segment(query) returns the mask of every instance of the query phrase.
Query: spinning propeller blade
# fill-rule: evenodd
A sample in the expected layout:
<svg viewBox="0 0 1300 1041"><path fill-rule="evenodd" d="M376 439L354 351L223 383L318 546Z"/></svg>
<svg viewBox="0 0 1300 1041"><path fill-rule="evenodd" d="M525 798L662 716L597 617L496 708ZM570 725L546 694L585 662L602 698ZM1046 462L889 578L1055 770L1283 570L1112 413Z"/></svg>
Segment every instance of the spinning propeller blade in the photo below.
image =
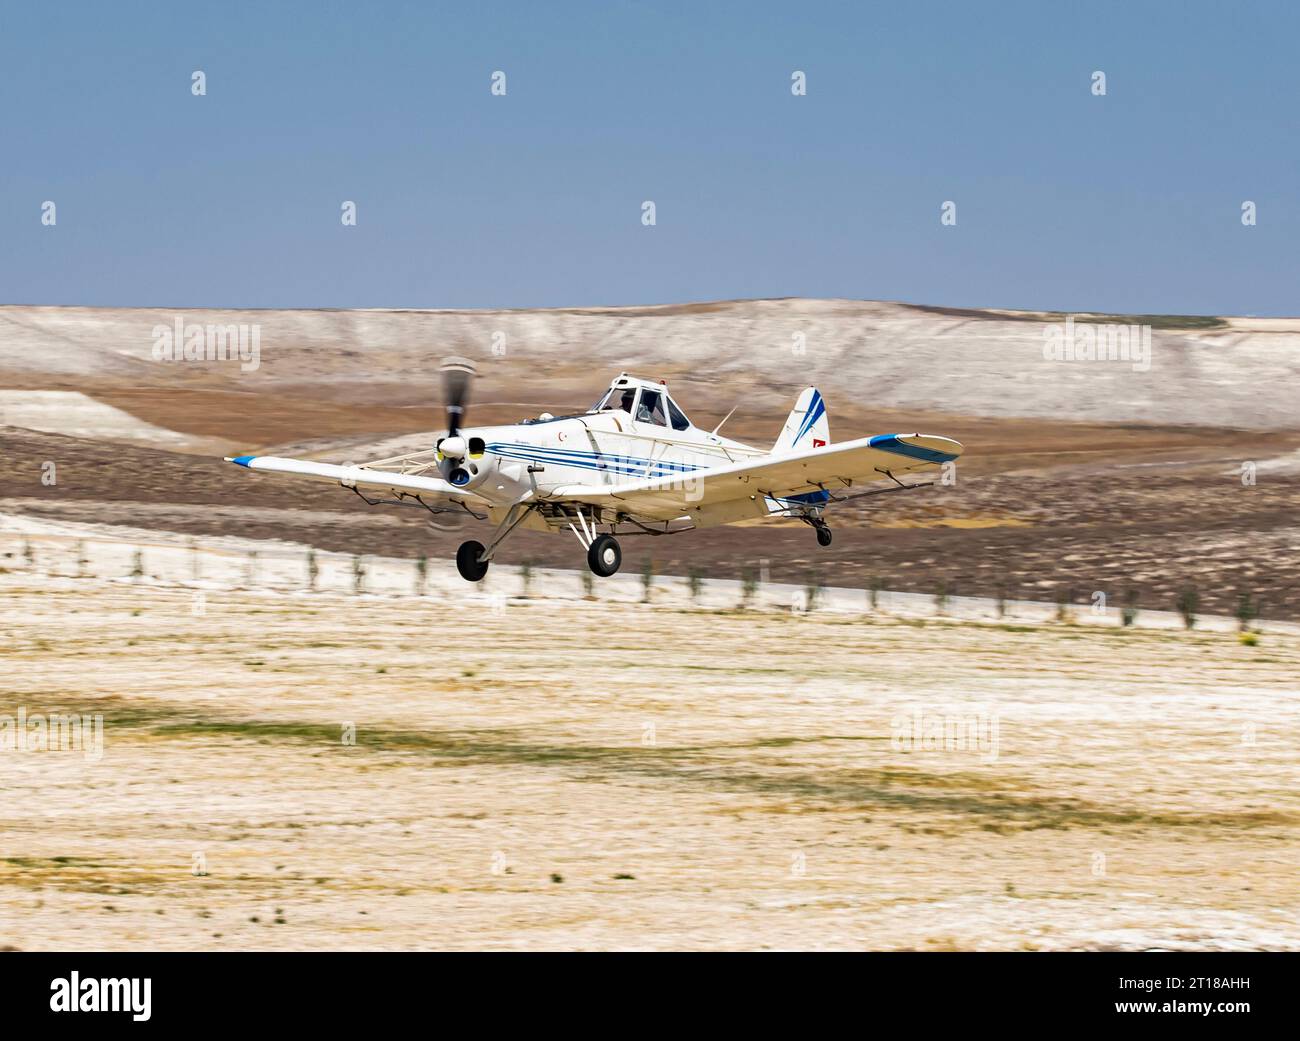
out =
<svg viewBox="0 0 1300 1041"><path fill-rule="evenodd" d="M465 438L458 435L465 418L471 384L475 373L473 363L466 358L453 357L445 359L440 368L443 378L443 394L448 423L448 434L439 440L436 446L439 452L439 468L445 479L457 486L468 484L472 479L473 465L464 463L468 448Z"/></svg>
<svg viewBox="0 0 1300 1041"><path fill-rule="evenodd" d="M440 369L443 375L443 394L448 423L447 438L455 437L462 425L469 397L470 386L475 372L472 362L467 359L456 357L444 359Z"/></svg>

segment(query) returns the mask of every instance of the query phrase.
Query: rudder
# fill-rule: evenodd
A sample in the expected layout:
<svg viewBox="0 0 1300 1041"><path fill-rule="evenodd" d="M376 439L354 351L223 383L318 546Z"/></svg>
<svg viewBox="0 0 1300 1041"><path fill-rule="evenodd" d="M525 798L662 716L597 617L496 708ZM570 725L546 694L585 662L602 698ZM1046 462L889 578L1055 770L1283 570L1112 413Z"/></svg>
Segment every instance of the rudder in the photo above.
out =
<svg viewBox="0 0 1300 1041"><path fill-rule="evenodd" d="M823 447L830 443L828 419L824 399L816 388L808 387L800 395L772 449L772 454L780 454Z"/></svg>

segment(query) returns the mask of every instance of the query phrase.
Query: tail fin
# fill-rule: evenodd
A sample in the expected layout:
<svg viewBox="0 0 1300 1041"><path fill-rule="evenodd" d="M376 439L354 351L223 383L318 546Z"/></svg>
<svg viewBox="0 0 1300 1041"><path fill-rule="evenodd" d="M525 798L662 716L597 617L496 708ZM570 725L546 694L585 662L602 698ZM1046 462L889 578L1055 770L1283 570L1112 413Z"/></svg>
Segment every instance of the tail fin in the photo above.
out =
<svg viewBox="0 0 1300 1041"><path fill-rule="evenodd" d="M828 418L823 397L816 388L809 387L802 392L787 419L785 425L772 450L772 454L781 454L823 447L830 443Z"/></svg>

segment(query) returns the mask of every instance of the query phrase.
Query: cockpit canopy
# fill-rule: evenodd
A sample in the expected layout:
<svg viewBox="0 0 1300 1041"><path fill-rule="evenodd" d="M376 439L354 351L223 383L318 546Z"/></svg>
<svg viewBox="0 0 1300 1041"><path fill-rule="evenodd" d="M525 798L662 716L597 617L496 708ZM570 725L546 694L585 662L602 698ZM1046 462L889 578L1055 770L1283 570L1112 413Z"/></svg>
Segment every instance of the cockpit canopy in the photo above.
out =
<svg viewBox="0 0 1300 1041"><path fill-rule="evenodd" d="M675 431L686 431L692 424L668 394L666 385L636 378L623 373L613 381L609 389L590 410L589 414L612 410L626 412L638 422L669 428Z"/></svg>

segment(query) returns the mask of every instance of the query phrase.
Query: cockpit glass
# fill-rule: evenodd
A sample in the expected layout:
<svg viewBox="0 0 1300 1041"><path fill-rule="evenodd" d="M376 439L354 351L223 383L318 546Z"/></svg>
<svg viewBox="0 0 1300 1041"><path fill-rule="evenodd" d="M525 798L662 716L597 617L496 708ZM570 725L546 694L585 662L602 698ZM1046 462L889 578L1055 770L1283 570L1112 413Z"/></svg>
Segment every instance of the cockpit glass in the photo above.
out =
<svg viewBox="0 0 1300 1041"><path fill-rule="evenodd" d="M640 422L666 426L667 422L663 406L663 396L660 392L647 389L642 389L640 401L638 404L635 418Z"/></svg>
<svg viewBox="0 0 1300 1041"><path fill-rule="evenodd" d="M631 398L635 393L634 389L630 389L623 387L611 387L589 411L593 413L611 409L622 409L630 412L631 406Z"/></svg>
<svg viewBox="0 0 1300 1041"><path fill-rule="evenodd" d="M677 431L685 431L690 425L688 420L672 400L672 398L667 399L668 410L671 421L672 428Z"/></svg>
<svg viewBox="0 0 1300 1041"><path fill-rule="evenodd" d="M645 388L637 401L637 387L613 386L589 409L589 414L610 410L621 410L632 414L635 401L636 413L635 418L639 421L664 426L670 426L675 430L682 431L689 428L690 423L673 401L665 393Z"/></svg>

